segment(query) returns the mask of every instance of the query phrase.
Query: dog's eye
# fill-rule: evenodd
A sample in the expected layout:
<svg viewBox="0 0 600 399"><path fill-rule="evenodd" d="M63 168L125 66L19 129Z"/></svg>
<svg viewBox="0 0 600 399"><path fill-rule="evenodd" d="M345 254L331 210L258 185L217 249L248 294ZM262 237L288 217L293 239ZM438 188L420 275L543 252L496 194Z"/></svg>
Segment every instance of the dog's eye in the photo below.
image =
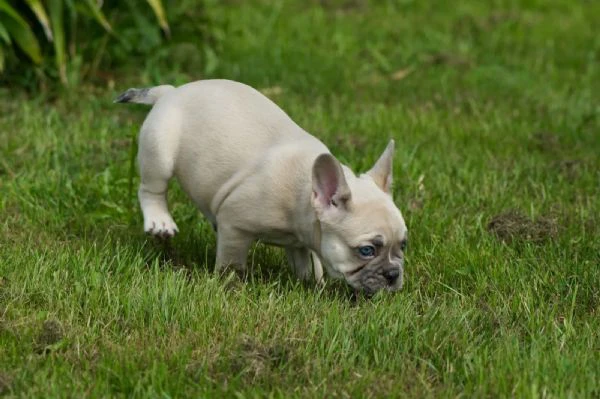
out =
<svg viewBox="0 0 600 399"><path fill-rule="evenodd" d="M375 256L375 248L376 247L368 245L370 246L362 246L358 248L358 251L361 257L366 258L370 258Z"/></svg>

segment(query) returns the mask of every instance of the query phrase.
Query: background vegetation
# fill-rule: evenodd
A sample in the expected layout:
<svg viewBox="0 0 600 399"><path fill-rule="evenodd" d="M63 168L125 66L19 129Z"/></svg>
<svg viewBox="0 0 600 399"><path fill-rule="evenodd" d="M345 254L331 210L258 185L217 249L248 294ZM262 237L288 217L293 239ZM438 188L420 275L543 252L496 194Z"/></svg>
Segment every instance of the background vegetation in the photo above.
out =
<svg viewBox="0 0 600 399"><path fill-rule="evenodd" d="M39 64L14 40L0 32L6 62L0 97L0 394L10 397L265 397L594 397L600 395L600 158L599 2L566 0L420 1L163 1L169 31L146 2L64 2L65 62L47 36L29 2L7 2L23 17L40 45ZM215 77L239 80L263 90L307 130L321 138L341 160L356 170L366 170L392 136L397 140L395 200L404 213L411 234L404 290L394 295L377 295L373 300L352 302L343 284L330 283L323 289L302 286L293 279L279 250L258 245L250 256L254 269L248 282L221 281L211 274L215 242L210 228L174 183L169 202L182 233L168 246L145 238L136 199L135 141L146 107L113 105L112 98L128 87ZM72 26L70 4L78 4L75 30ZM6 29L7 8L0 6L0 24ZM51 21L50 2L42 2Z"/></svg>

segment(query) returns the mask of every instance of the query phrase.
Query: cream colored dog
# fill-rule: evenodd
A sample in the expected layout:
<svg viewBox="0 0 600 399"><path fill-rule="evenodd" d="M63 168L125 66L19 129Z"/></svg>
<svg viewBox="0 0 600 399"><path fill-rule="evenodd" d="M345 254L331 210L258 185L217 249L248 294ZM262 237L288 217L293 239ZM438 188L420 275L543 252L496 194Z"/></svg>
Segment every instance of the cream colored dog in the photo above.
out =
<svg viewBox="0 0 600 399"><path fill-rule="evenodd" d="M393 140L370 171L357 177L348 167L340 164L323 143L293 122L287 114L262 94L247 85L227 80L203 80L176 87L166 85L145 89L129 89L118 97L116 102L128 102L154 105L141 128L138 157L141 176L139 199L144 218L144 228L147 233L166 238L175 235L178 229L168 210L166 194L169 180L176 175L182 187L217 231L216 271L230 265L245 271L248 249L255 240L285 247L290 262L300 279L309 279L313 268L316 281L323 279L321 260L332 277L345 279L353 288L371 294L381 289L398 290L402 285L404 252L407 241L407 229L402 215L391 199Z"/></svg>

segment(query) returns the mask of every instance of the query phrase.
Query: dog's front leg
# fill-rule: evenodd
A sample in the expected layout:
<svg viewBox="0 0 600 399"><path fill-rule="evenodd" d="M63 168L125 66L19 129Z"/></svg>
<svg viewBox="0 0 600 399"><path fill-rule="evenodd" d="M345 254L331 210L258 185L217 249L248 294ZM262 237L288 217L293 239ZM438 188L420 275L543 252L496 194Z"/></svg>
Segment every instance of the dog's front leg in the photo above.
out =
<svg viewBox="0 0 600 399"><path fill-rule="evenodd" d="M314 275L316 283L320 285L324 284L323 273L323 267L321 261L319 257L315 252L311 251L310 252L310 256L311 256Z"/></svg>
<svg viewBox="0 0 600 399"><path fill-rule="evenodd" d="M248 251L254 239L242 231L224 223L219 223L217 234L217 248L215 268L215 272L219 273L224 271L227 267L233 267L236 271L244 273L247 266L246 264Z"/></svg>
<svg viewBox="0 0 600 399"><path fill-rule="evenodd" d="M300 248L288 247L286 250L288 261L292 267L297 277L301 280L309 282L313 273L317 283L321 283L323 275L321 262L316 254L305 248Z"/></svg>

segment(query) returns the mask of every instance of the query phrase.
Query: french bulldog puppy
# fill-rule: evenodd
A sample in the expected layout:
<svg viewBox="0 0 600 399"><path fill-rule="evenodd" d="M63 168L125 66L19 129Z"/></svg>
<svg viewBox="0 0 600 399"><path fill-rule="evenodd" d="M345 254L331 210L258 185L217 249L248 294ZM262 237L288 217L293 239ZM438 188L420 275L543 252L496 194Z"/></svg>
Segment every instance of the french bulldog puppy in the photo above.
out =
<svg viewBox="0 0 600 399"><path fill-rule="evenodd" d="M343 279L357 291L370 295L382 289L396 291L402 287L404 255L407 242L407 226L391 196L393 139L370 171L358 176L336 159L322 142L302 129L279 107L255 89L241 83L225 80L203 80L176 87L165 85L142 89L129 89L114 101L121 103L139 103L153 105L141 128L138 157L141 179L138 195L144 219L144 230L153 235L165 238L174 236L179 230L168 210L166 193L169 180L174 176L198 208L215 228L217 236L216 272L230 265L242 271L246 268L247 253L252 243L257 240L284 247L292 267L300 279L310 279L313 272L317 282L323 278L322 263L331 277Z"/></svg>

